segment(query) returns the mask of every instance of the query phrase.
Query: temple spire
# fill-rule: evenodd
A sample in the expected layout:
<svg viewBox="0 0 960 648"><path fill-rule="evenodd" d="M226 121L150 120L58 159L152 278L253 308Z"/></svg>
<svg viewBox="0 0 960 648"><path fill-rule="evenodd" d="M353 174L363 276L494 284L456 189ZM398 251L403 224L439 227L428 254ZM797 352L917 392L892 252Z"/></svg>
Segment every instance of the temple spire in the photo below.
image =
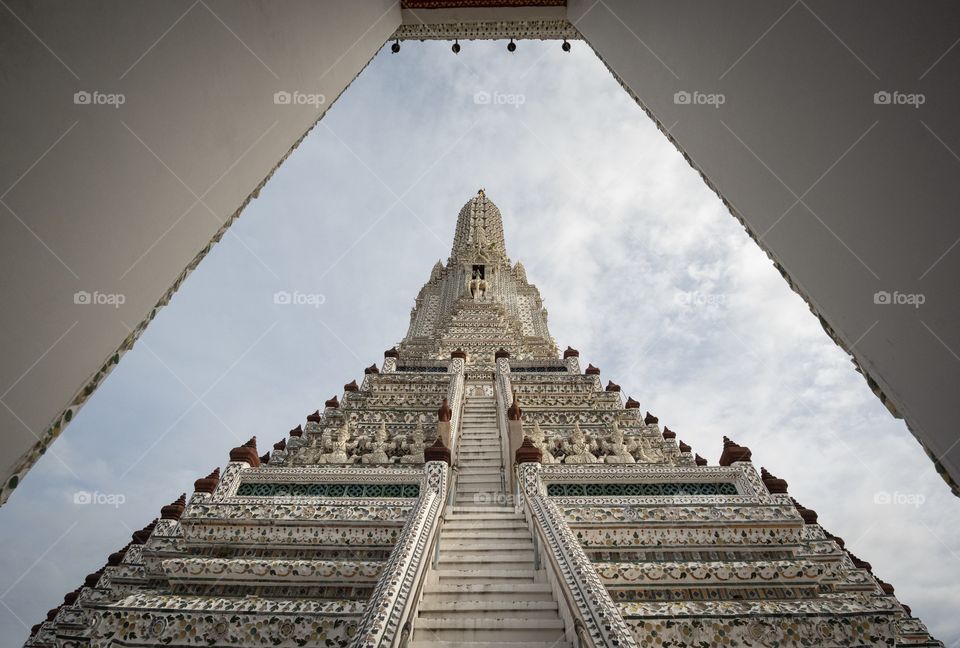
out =
<svg viewBox="0 0 960 648"><path fill-rule="evenodd" d="M487 198L483 188L463 206L459 214L450 259L451 263L481 263L496 264L508 261L506 254L502 219L500 211L494 203Z"/></svg>

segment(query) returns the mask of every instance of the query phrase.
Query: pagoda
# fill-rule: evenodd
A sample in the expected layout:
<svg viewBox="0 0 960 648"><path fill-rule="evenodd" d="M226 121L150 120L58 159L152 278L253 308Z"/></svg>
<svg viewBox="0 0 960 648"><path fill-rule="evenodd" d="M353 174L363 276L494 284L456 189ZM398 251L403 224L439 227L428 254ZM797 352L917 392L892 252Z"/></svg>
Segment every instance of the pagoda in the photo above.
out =
<svg viewBox="0 0 960 648"><path fill-rule="evenodd" d="M501 213L481 189L459 212L450 258L437 262L415 300L406 336L363 372L271 447L263 448L256 437L229 452L227 463L194 482L192 495L176 498L33 628L25 645L35 648L132 646L352 647L529 646L544 648L660 646L674 648L713 646L942 646L894 595L894 590L818 523L816 513L791 499L786 481L754 466L751 450L725 437L717 466L709 463L611 380L604 385L598 367L582 367L576 349L559 350L548 331L546 308L522 266L507 258Z"/></svg>

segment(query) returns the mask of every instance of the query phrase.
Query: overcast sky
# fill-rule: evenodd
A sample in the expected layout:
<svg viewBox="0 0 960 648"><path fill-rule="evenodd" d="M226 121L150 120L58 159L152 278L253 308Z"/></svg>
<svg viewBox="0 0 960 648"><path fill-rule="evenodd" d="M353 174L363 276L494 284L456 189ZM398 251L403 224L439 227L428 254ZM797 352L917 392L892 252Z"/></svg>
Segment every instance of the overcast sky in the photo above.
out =
<svg viewBox="0 0 960 648"><path fill-rule="evenodd" d="M508 254L523 263L545 299L552 333L561 347L572 346L610 378L715 465L724 434L753 449L754 463L789 481L791 495L819 513L819 521L896 588L897 595L947 644L960 640L960 508L903 422L893 419L760 249L582 42L565 55L557 42L523 42L509 55L503 42L464 43L459 57L444 43L405 42L399 55L384 49L337 102L246 211L181 289L0 511L0 644L19 645L30 627L166 505L214 467L225 465L230 448L256 434L264 451L374 361L404 336L414 298L437 259L447 260L458 210L481 186L503 212ZM278 290L322 295L316 306L273 304ZM122 505L74 503L79 490L120 497Z"/></svg>

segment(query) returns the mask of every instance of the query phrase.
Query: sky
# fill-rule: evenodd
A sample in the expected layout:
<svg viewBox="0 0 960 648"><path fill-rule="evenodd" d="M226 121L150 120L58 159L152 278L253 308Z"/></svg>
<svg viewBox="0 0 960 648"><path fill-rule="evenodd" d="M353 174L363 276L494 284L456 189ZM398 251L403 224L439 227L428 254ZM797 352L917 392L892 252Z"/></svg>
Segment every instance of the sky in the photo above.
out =
<svg viewBox="0 0 960 648"><path fill-rule="evenodd" d="M465 42L458 57L445 42L405 42L397 55L384 48L283 165L222 240L182 287L0 511L0 645L20 645L31 627L167 504L228 458L228 450L255 434L265 450L333 395L404 336L416 294L436 261L448 258L458 211L482 186L503 213L508 255L522 262L545 300L552 334L562 349L568 345L651 412L714 465L725 435L752 449L754 463L789 481L790 492L875 570L947 646L960 640L960 507L902 421L892 418L808 309L724 206L582 42L564 54L559 43L522 41L511 55L503 42ZM310 295L307 304L275 304L277 291Z"/></svg>

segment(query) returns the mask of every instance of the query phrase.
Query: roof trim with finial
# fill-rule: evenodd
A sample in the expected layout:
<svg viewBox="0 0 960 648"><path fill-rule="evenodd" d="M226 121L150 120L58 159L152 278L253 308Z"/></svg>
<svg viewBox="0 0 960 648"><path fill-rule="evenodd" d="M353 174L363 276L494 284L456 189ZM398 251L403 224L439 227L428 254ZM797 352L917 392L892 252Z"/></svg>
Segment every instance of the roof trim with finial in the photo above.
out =
<svg viewBox="0 0 960 648"><path fill-rule="evenodd" d="M719 466L729 466L736 462L751 462L752 453L748 447L741 446L724 436L723 439L724 447L719 462Z"/></svg>
<svg viewBox="0 0 960 648"><path fill-rule="evenodd" d="M252 467L258 467L260 464L260 458L257 453L256 436L254 436L241 446L236 447L230 450L229 456L230 462L243 462L247 463Z"/></svg>

